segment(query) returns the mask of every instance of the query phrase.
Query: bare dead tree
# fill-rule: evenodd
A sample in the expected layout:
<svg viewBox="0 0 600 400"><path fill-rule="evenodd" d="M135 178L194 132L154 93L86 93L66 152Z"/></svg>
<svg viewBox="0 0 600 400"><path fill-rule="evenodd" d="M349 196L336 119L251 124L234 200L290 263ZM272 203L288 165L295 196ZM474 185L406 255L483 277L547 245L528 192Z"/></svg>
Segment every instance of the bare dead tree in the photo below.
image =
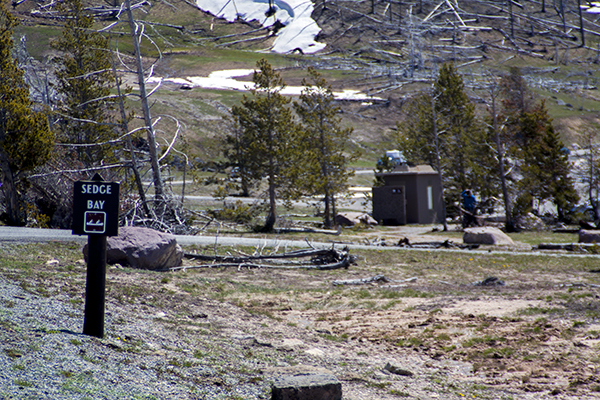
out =
<svg viewBox="0 0 600 400"><path fill-rule="evenodd" d="M487 78L488 82L487 90L489 97L489 111L491 122L488 126L492 133L493 143L491 146L496 156L498 167L498 176L500 180L506 219L506 229L511 233L514 229L514 224L512 216L512 204L507 183L507 171L505 170L506 156L508 149L508 144L502 140L502 133L504 129L504 122L499 122L499 106L498 102L501 94L501 89L497 78L490 73Z"/></svg>
<svg viewBox="0 0 600 400"><path fill-rule="evenodd" d="M141 201L144 212L149 219L151 216L141 178L139 172L138 162L131 135L127 135L127 144L129 148L129 152L131 159L131 168L133 172L136 185ZM124 132L129 132L127 120L128 120L124 102L124 97L121 92L120 82L118 78L114 60L113 59L112 66L114 76L115 74L117 92L120 100L119 105L122 121L122 127Z"/></svg>
<svg viewBox="0 0 600 400"><path fill-rule="evenodd" d="M581 0L578 0L577 4L578 4L579 23L581 39L581 47L585 47L585 30L583 24L583 18L582 13Z"/></svg>
<svg viewBox="0 0 600 400"><path fill-rule="evenodd" d="M152 121L146 88L145 70L142 62L142 58L140 48L140 42L143 36L141 31L142 26L137 24L134 20L130 0L125 0L125 4L134 48L135 58L140 96L146 131L153 174L153 180L156 200L160 202L165 201L165 191L160 168L158 161L157 148L154 130L154 126Z"/></svg>

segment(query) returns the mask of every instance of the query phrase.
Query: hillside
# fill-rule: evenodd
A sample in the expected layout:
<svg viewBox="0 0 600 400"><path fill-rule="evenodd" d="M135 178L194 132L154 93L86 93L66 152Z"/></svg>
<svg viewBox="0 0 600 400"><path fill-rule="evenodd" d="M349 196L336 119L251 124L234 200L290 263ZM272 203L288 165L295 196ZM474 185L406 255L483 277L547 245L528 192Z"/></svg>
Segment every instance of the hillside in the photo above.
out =
<svg viewBox="0 0 600 400"><path fill-rule="evenodd" d="M321 29L316 41L327 44L324 49L313 54L276 54L266 51L273 43L273 28L261 26L257 21L239 21L231 23L202 11L188 0L170 2L137 3L136 17L147 23L146 31L163 49L162 59L156 64L155 75L166 77L207 76L211 71L234 68L253 68L258 58L265 57L280 70L289 85L298 85L305 74L304 69L309 65L320 68L335 90L353 88L383 99L377 102L340 102L345 124L353 126L355 144L363 149L363 164L370 165L388 144L388 136L397 121L403 118L402 107L407 98L426 87L437 67L444 62L455 62L463 74L470 95L484 114L488 73L501 74L513 66L520 67L525 78L540 99L546 99L556 127L567 143L577 142L577 133L599 127L598 91L600 30L594 14L582 14L583 46L579 14L575 4L547 4L534 1L512 2L509 10L504 2L470 0L458 2L442 1L397 2L387 1L324 1L314 4L313 18ZM185 136L191 145L191 155L203 160L216 160L221 156L215 134L223 130L219 117L242 97L240 92L196 89L183 91L176 85L165 85L156 95L155 113L167 113L179 119L186 128ZM26 33L28 51L40 61L49 55L47 43L59 24L51 10L25 1L14 8L24 21L20 33ZM113 9L106 3L90 2L97 14L97 26L107 26L115 21ZM126 24L120 24L112 30L115 44L125 53L130 50L127 40L117 33L127 31Z"/></svg>

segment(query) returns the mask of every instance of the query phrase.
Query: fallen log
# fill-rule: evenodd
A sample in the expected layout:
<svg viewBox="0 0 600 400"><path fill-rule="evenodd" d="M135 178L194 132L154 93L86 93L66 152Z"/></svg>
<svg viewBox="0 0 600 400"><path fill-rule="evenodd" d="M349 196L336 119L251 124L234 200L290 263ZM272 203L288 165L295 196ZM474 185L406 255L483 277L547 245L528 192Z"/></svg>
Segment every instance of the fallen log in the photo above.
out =
<svg viewBox="0 0 600 400"><path fill-rule="evenodd" d="M330 270L343 268L347 268L351 265L356 263L357 257L349 254L347 251L339 251L332 248L330 249L304 249L278 254L232 256L208 255L189 253L184 253L184 258L211 262L198 265L177 267L166 270L171 272L179 270L206 268L229 268L234 267L240 269L245 268L254 269L266 268L273 269L303 269ZM300 261L290 260L296 258L310 258L309 260Z"/></svg>
<svg viewBox="0 0 600 400"><path fill-rule="evenodd" d="M409 239L405 237L399 240L397 246L401 247L414 248L445 248L449 249L453 248L462 249L475 249L481 246L478 244L463 244L455 243L448 239L443 242L436 241L428 242L423 242L411 243Z"/></svg>
<svg viewBox="0 0 600 400"><path fill-rule="evenodd" d="M276 265L272 264L259 264L246 262L236 263L225 263L205 264L189 266L181 266L159 271L160 272L173 272L181 270L194 269L200 269L204 268L208 269L221 268L229 268L233 267L239 270L243 268L254 269L296 269L319 270L332 270L346 268L355 263L355 257L348 256L337 262L329 264L322 264L318 265L310 264L297 265L283 264Z"/></svg>
<svg viewBox="0 0 600 400"><path fill-rule="evenodd" d="M263 255L231 256L206 255L191 253L185 253L183 257L187 258L201 260L209 260L223 262L239 263L251 260L287 259L291 258L312 257L321 257L326 256L333 259L343 259L348 253L344 251L340 251L333 249L302 249L284 253Z"/></svg>
<svg viewBox="0 0 600 400"><path fill-rule="evenodd" d="M375 276L367 278L347 280L336 280L332 281L333 286L352 285L359 285L373 283L391 283L389 282L398 283L406 283L416 281L418 277L413 277L402 280L393 280L388 278L383 275L375 275ZM386 288L405 287L405 285L388 285L380 287Z"/></svg>
<svg viewBox="0 0 600 400"><path fill-rule="evenodd" d="M328 229L308 228L310 227L300 228L291 227L289 228L275 228L276 233L317 233L333 235L341 235L341 229L335 230Z"/></svg>
<svg viewBox="0 0 600 400"><path fill-rule="evenodd" d="M347 285L359 285L371 283L380 283L382 282L387 283L391 281L383 275L376 275L376 276L368 278L348 280L336 280L332 281L332 285L336 286Z"/></svg>
<svg viewBox="0 0 600 400"><path fill-rule="evenodd" d="M594 243L541 243L536 247L540 250L555 250L578 251L586 251L594 249L598 247L598 244Z"/></svg>

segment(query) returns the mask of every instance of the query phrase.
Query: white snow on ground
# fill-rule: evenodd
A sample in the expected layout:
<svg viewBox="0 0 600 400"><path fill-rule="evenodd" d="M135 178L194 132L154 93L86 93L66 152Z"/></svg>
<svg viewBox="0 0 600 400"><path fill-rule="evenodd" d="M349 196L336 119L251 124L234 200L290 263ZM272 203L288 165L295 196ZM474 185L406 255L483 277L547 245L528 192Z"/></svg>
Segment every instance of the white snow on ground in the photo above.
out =
<svg viewBox="0 0 600 400"><path fill-rule="evenodd" d="M265 14L269 9L269 0L195 0L199 8L221 18L231 21L241 18L247 21L257 20L264 26L271 26L278 20L286 26L279 31L271 50L278 53L288 53L297 49L301 49L303 53L314 53L324 48L325 44L317 42L314 39L321 29L311 17L313 10L312 0L272 0L276 11L275 15L267 18Z"/></svg>
<svg viewBox="0 0 600 400"><path fill-rule="evenodd" d="M236 69L232 70L226 70L211 72L208 77L165 78L151 78L146 81L151 84L161 82L159 81L194 87L201 87L207 89L248 91L253 87L253 83L245 81L238 81L233 78L250 75L255 71L252 69ZM367 101L376 100L384 100L378 97L369 96L357 90L347 89L340 92L334 92L334 97L339 100ZM287 86L279 92L284 95L299 95L304 88L303 86Z"/></svg>
<svg viewBox="0 0 600 400"><path fill-rule="evenodd" d="M580 5L581 9L585 10L586 13L596 14L600 14L600 2L592 2L585 5Z"/></svg>

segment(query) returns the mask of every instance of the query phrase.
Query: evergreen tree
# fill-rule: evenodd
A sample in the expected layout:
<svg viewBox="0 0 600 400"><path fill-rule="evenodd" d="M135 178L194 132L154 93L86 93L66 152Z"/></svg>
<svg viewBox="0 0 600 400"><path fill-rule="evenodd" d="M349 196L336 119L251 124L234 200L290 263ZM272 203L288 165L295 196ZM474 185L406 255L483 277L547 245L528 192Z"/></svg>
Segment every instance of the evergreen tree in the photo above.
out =
<svg viewBox="0 0 600 400"><path fill-rule="evenodd" d="M406 120L398 126L398 145L411 163L426 163L437 169L443 182L445 201L447 205L459 203L461 191L469 187L481 195L486 196L493 192L492 181L488 178L489 174L484 167L489 165L489 150L485 144L484 132L475 117L474 106L470 101L464 91L464 82L452 64L444 64L440 70L439 75L433 86L431 93L419 95L410 102L406 115Z"/></svg>
<svg viewBox="0 0 600 400"><path fill-rule="evenodd" d="M312 196L323 196L324 208L324 226L329 229L332 225L332 215L335 215L335 195L342 192L347 188L348 180L355 173L347 168L349 162L357 157L357 153L346 157L345 152L353 128L341 128L341 118L337 116L340 108L333 105L334 99L331 87L321 75L314 68L309 67L308 71L309 79L304 79L302 83L305 87L298 101L293 104L301 122L301 127L298 138L298 144L294 153L299 162L292 164L291 174L298 185L293 185L305 194Z"/></svg>
<svg viewBox="0 0 600 400"><path fill-rule="evenodd" d="M512 116L516 118L520 115L531 110L534 103L533 95L529 91L527 84L521 73L520 69L516 67L511 67L509 73L503 76L500 83L502 95L503 95L503 111L505 115Z"/></svg>
<svg viewBox="0 0 600 400"><path fill-rule="evenodd" d="M519 184L525 192L541 201L551 199L557 207L558 219L563 220L565 216L565 211L571 208L578 202L579 198L569 174L571 168L565 147L553 127L544 102L543 101L530 112L525 112L521 118L522 135L524 142L523 155L524 153L523 177Z"/></svg>
<svg viewBox="0 0 600 400"><path fill-rule="evenodd" d="M25 172L31 170L47 161L53 146L53 136L49 129L46 114L34 111L32 102L29 97L29 89L23 79L23 72L17 66L17 61L12 58L11 53L13 46L12 33L18 22L15 18L5 7L5 2L0 2L0 169L2 173L2 189L4 193L6 211L5 220L11 225L24 225L26 217L22 209L18 185Z"/></svg>
<svg viewBox="0 0 600 400"><path fill-rule="evenodd" d="M559 219L564 219L566 210L575 205L579 198L569 174L570 166L564 145L555 131L543 101L535 106L533 96L528 89L527 85L518 68L514 68L500 80L503 110L499 117L504 121L500 138L506 149L506 154L512 163L512 191L516 193L510 221L531 211L533 198L540 201L552 200L556 206Z"/></svg>
<svg viewBox="0 0 600 400"><path fill-rule="evenodd" d="M289 106L290 100L281 95L280 91L285 87L285 83L281 77L266 60L262 59L257 62L257 69L252 76L255 88L251 90L251 96L244 96L240 106L233 106L231 110L232 117L242 130L237 140L244 147L228 154L234 154L235 159L231 160L234 164L243 160L247 177L256 181L266 175L269 204L264 227L264 231L272 231L277 219L276 200L278 193L285 197L291 190L281 191L282 187L290 189L286 176L292 162L291 152L296 139L297 129Z"/></svg>
<svg viewBox="0 0 600 400"><path fill-rule="evenodd" d="M115 77L112 72L108 39L93 29L94 21L93 17L85 11L80 0L65 0L59 4L59 10L65 19L62 35L52 43L53 47L61 52L61 60L56 74L58 79L58 90L62 97L62 103L60 108L59 139L62 143L77 145L73 147L75 158L86 167L109 163L115 158L116 145L105 143L118 137L120 126L115 119L118 114L118 98L110 96L110 91L115 85Z"/></svg>
<svg viewBox="0 0 600 400"><path fill-rule="evenodd" d="M440 122L438 129L443 132L445 157L448 170L447 179L448 196L453 203L460 201L460 193L467 188L474 189L480 196L487 198L495 189L494 181L489 179L490 175L488 170L490 155L489 148L486 144L485 133L475 115L475 105L468 99L462 77L455 68L453 64L447 63L441 67L438 78L435 83L433 93L435 100L435 106Z"/></svg>

